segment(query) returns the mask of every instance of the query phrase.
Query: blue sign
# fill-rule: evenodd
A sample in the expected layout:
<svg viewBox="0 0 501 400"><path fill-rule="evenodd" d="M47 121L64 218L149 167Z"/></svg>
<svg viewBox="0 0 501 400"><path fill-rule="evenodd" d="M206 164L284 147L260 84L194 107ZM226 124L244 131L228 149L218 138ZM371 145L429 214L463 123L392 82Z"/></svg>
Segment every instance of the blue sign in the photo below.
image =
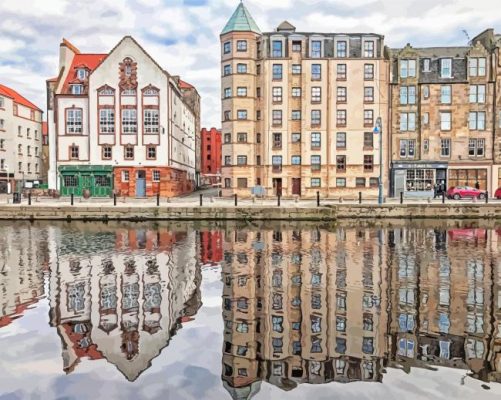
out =
<svg viewBox="0 0 501 400"><path fill-rule="evenodd" d="M380 133L380 129L379 126L375 126L373 130L373 133L378 134Z"/></svg>

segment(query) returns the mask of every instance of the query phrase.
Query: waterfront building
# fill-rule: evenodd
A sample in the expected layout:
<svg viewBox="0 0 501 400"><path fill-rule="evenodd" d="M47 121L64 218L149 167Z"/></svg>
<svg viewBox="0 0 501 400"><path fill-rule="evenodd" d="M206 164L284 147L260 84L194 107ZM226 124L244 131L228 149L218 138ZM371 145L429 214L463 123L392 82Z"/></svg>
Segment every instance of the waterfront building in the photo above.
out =
<svg viewBox="0 0 501 400"><path fill-rule="evenodd" d="M50 324L57 329L62 342L63 370L67 373L73 372L81 359L104 359L116 366L128 381L134 381L151 365L151 361L168 345L173 335L196 314L201 305L200 285L202 272L195 256L195 231L181 232L143 227L109 229L105 227L86 227L80 226L74 237L64 234L57 228L51 229L51 254L54 258L49 281L50 305ZM74 239L84 244L79 252L72 251Z"/></svg>
<svg viewBox="0 0 501 400"><path fill-rule="evenodd" d="M364 381L381 382L387 341L387 296L386 269L382 262L386 256L382 240L362 230L348 229L335 232L321 231L313 227L309 229L293 230L236 231L226 234L224 245L224 262L222 271L224 335L222 366L222 381L234 399L247 398L260 389L260 382L264 380L287 391L303 383L319 384L333 381L340 382Z"/></svg>
<svg viewBox="0 0 501 400"><path fill-rule="evenodd" d="M382 118L383 160L387 160L389 62L385 49L383 36L372 33L361 34L297 32L295 27L285 20L274 32L262 33L244 4L240 3L221 33L221 67L223 158L222 174L223 195L250 196L254 187L257 194L264 190L266 195L298 196L313 197L318 190L322 196L357 195L360 190L365 195L377 195L380 163L379 157L379 136L373 133L377 118ZM388 167L384 164L383 169L385 183Z"/></svg>
<svg viewBox="0 0 501 400"><path fill-rule="evenodd" d="M13 89L0 83L0 193L6 193L26 187L32 187L33 184L40 183L42 167L42 119L43 111L37 106Z"/></svg>
<svg viewBox="0 0 501 400"><path fill-rule="evenodd" d="M107 54L90 54L81 52L67 40L61 41L60 50L58 77L47 81L49 146L50 151L49 188L58 189L64 195L82 195L87 191L93 196L110 196L113 190L117 195L142 197L156 195L173 196L192 191L195 187L196 161L195 147L200 115L200 99L194 87L167 72L130 36L126 36Z"/></svg>
<svg viewBox="0 0 501 400"><path fill-rule="evenodd" d="M203 128L201 132L201 154L202 164L201 169L203 184L215 184L221 182L221 165L222 159L221 152L222 148L221 135L221 131L214 128L209 129Z"/></svg>

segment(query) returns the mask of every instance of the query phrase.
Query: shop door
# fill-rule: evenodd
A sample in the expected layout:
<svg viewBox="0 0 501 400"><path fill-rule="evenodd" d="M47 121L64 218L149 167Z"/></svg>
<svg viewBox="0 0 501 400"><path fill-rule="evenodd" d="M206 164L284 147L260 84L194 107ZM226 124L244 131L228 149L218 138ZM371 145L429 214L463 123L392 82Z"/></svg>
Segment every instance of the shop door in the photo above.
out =
<svg viewBox="0 0 501 400"><path fill-rule="evenodd" d="M394 181L394 193L395 197L399 197L401 193L405 191L406 183L406 171L404 170L395 170Z"/></svg>
<svg viewBox="0 0 501 400"><path fill-rule="evenodd" d="M277 196L282 196L282 178L274 178L273 181L274 194Z"/></svg>
<svg viewBox="0 0 501 400"><path fill-rule="evenodd" d="M140 170L136 172L136 197L146 197L146 174L144 170Z"/></svg>
<svg viewBox="0 0 501 400"><path fill-rule="evenodd" d="M295 195L301 195L301 178L292 178L292 194Z"/></svg>
<svg viewBox="0 0 501 400"><path fill-rule="evenodd" d="M86 189L88 189L90 194L93 195L93 177L90 175L82 175L81 178L81 184L79 188L76 190L80 193L75 193L76 195L81 196Z"/></svg>

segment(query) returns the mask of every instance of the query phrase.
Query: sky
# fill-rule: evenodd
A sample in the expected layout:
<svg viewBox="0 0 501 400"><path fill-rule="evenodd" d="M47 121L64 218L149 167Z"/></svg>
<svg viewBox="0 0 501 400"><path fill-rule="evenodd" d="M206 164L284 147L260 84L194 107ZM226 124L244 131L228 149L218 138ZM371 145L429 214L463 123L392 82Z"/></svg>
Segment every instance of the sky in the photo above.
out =
<svg viewBox="0 0 501 400"><path fill-rule="evenodd" d="M45 80L57 75L59 45L63 36L83 52L106 53L116 45L123 36L132 35L161 66L173 75L177 75L196 86L202 98L202 127L220 127L220 51L219 34L241 0L102 0L98 1L50 0L0 0L0 82L16 90L45 110L46 106ZM447 46L466 45L469 39L489 27L501 33L501 17L498 0L294 0L243 0L262 31L272 31L285 19L297 27L297 31L342 32L373 32L385 35L386 46L402 47L409 43L415 46Z"/></svg>

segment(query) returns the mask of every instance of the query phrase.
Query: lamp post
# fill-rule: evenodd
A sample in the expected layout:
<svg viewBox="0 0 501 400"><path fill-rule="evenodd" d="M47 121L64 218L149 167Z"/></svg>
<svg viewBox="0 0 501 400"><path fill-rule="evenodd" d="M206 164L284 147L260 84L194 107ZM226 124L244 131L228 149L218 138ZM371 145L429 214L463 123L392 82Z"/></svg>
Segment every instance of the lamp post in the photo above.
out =
<svg viewBox="0 0 501 400"><path fill-rule="evenodd" d="M9 176L9 168L7 164L4 164L4 169L6 172L6 176L7 190L7 194L10 194L11 192L11 186Z"/></svg>
<svg viewBox="0 0 501 400"><path fill-rule="evenodd" d="M376 125L373 131L374 133L379 135L379 179L378 190L379 188L378 195L378 203L379 205L383 204L383 150L382 152L383 142L382 138L383 136L383 131L382 118L378 117L376 121Z"/></svg>

